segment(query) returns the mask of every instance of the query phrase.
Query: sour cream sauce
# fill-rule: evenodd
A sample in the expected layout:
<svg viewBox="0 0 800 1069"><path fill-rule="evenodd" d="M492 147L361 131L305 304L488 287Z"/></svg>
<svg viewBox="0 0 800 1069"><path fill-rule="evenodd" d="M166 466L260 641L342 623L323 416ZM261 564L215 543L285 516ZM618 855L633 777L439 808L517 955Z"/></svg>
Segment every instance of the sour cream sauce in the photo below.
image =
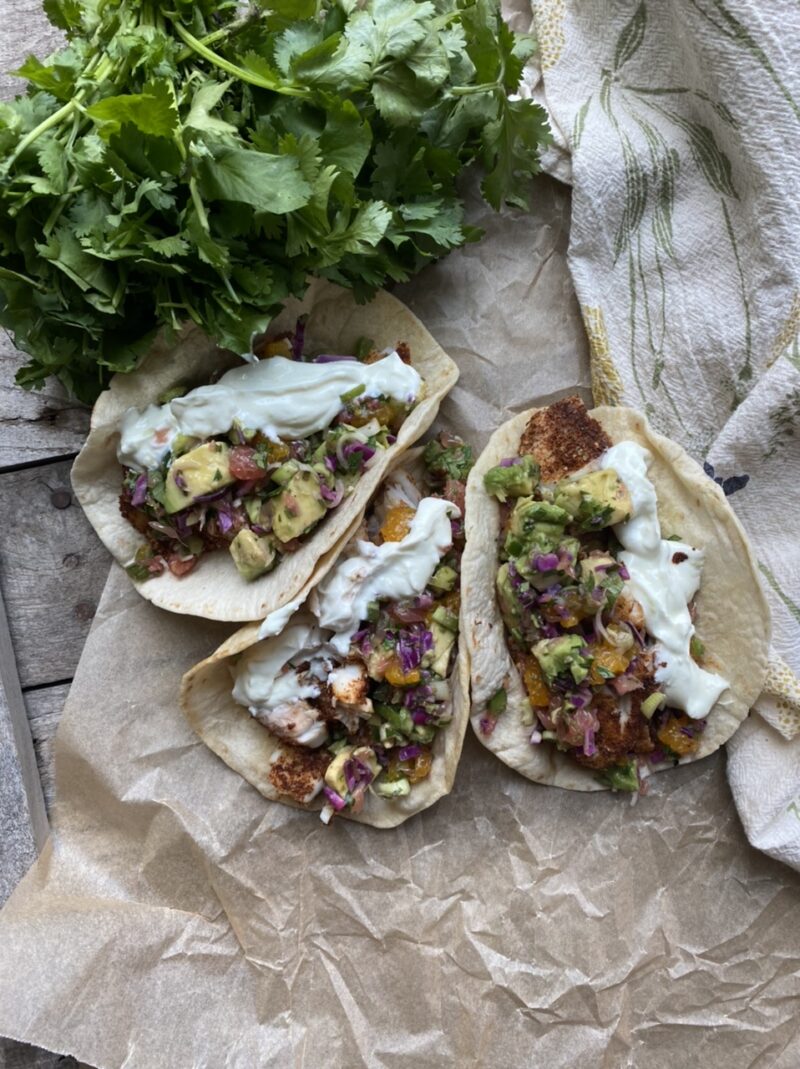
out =
<svg viewBox="0 0 800 1069"><path fill-rule="evenodd" d="M178 434L201 438L228 433L236 420L243 427L259 430L273 440L281 438L302 439L327 428L342 408L341 396L362 385L366 397L386 396L409 404L420 396L422 379L413 367L404 363L395 351L375 363L365 364L355 360L316 364L274 357L228 370L216 383L199 387L162 406L151 405L142 412L131 408L123 415L117 455L120 463L135 470L147 470L158 466Z"/></svg>
<svg viewBox="0 0 800 1069"><path fill-rule="evenodd" d="M340 562L318 587L313 600L316 620L308 610L292 615L299 607L299 601L292 602L267 616L258 634L265 639L247 650L234 669L235 683L232 694L236 702L249 708L253 715L293 701L320 697L320 688L312 682L302 681L293 665L309 661L309 675L323 682L336 672L336 665L348 651L352 634L357 631L371 601L409 597L422 593L442 557L453 543L449 516L458 517L461 513L452 503L436 498L424 498L420 502L407 535L399 542L387 542L379 546L367 541L358 541L356 553Z"/></svg>
<svg viewBox="0 0 800 1069"><path fill-rule="evenodd" d="M310 614L299 616L279 634L257 644L245 652L235 667L235 683L232 694L236 702L249 708L253 714L281 704L320 696L320 688L316 683L301 679L293 665L309 661L309 674L320 680L326 680L330 662L330 651L326 649L325 637Z"/></svg>
<svg viewBox="0 0 800 1069"><path fill-rule="evenodd" d="M340 562L319 585L315 593L315 611L321 626L334 632L331 643L341 654L346 653L352 636L358 629L361 620L366 619L369 604L380 599L395 600L419 595L423 592L441 558L452 545L450 517L458 518L461 512L455 505L442 499L429 497L421 499L407 535L399 542L386 542L379 546L369 541L357 541L355 553Z"/></svg>
<svg viewBox="0 0 800 1069"><path fill-rule="evenodd" d="M636 442L622 441L605 452L598 466L615 470L631 494L632 519L613 528L624 550L618 557L631 575L625 586L642 607L648 632L656 639L655 659L656 667L655 677L670 706L684 710L691 719L704 719L728 685L728 681L699 667L690 655L690 642L695 631L687 605L699 588L705 552L680 542L662 540L657 510L656 489L646 475L651 454Z"/></svg>

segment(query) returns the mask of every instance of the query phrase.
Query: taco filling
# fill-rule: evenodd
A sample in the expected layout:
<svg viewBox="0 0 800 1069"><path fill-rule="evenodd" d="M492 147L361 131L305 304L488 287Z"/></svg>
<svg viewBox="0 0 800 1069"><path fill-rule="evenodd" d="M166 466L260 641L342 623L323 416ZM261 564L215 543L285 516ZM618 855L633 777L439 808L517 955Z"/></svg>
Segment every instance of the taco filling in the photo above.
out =
<svg viewBox="0 0 800 1069"><path fill-rule="evenodd" d="M363 356L302 356L302 324L293 334L255 346L261 359L226 372L216 382L196 388L141 411L130 409L123 418L117 456L123 467L120 512L146 539L127 569L132 578L142 581L167 569L178 576L188 573L206 551L228 549L241 576L251 581L273 569L285 555L296 550L309 535L351 493L376 452L392 445L403 421L423 394L423 380L411 365L408 347L401 342L395 350L380 353L366 345Z"/></svg>
<svg viewBox="0 0 800 1069"><path fill-rule="evenodd" d="M431 773L434 737L452 718L451 674L456 656L459 625L459 585L465 481L473 460L470 448L452 436L443 436L424 448L425 486L418 486L406 471L398 469L389 478L380 499L341 558L313 592L303 610L293 603L267 617L260 632L265 638L246 651L235 664L233 697L282 743L272 758L268 779L279 793L303 805L324 792L323 821L345 808L359 813L369 792L386 799L406 798Z"/></svg>
<svg viewBox="0 0 800 1069"><path fill-rule="evenodd" d="M501 503L501 535L496 595L506 632L508 646L524 686L529 706L525 713L532 746L553 745L581 765L594 770L606 787L637 792L650 768L691 756L697 749L709 713L729 683L701 666L705 650L695 634L695 597L700 585L705 552L672 536L663 539L657 512L657 492L647 473L652 457L648 450L632 440L611 444L598 424L594 424L603 440L593 446L595 458L572 473L558 472L525 452L524 434L519 455L506 458L484 475L484 488ZM488 702L478 728L489 736L505 708L505 691L500 689Z"/></svg>

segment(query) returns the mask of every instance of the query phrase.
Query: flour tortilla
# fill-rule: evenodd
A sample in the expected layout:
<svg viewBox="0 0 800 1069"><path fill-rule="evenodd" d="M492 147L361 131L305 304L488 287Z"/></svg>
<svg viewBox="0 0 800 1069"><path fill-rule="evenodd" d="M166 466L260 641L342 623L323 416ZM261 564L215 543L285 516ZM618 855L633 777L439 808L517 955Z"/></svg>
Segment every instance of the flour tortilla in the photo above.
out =
<svg viewBox="0 0 800 1069"><path fill-rule="evenodd" d="M206 554L188 575L178 578L168 571L136 585L142 596L164 610L224 621L241 622L259 619L293 598L314 575L321 559L341 545L392 463L430 427L442 400L459 376L456 366L416 317L399 300L381 291L369 305L357 305L351 292L321 280L313 281L303 301L290 300L269 328L274 333L293 329L298 316L307 313L306 346L330 352L348 351L360 336L370 337L379 349L405 341L410 347L412 363L425 381L424 396L404 421L394 445L377 453L350 496L326 518L297 551L286 556L271 573L251 582L242 579L226 549ZM72 483L77 497L102 541L122 566L129 563L144 539L119 513L122 470L116 456L121 416L130 407L143 408L176 384L202 384L215 371L240 364L240 358L218 349L195 325L187 325L173 345L157 342L140 368L130 375L116 375L93 409L89 438L72 468Z"/></svg>
<svg viewBox="0 0 800 1069"><path fill-rule="evenodd" d="M242 627L208 658L190 670L182 680L180 703L183 712L194 730L208 747L268 799L296 808L319 811L325 801L321 794L306 806L278 793L269 780L270 758L283 744L232 697L233 676L231 672L236 656L257 642L260 622ZM460 635L456 656L450 678L453 707L451 721L436 734L432 747L434 756L429 777L413 786L409 796L389 800L368 793L363 810L357 814L344 810L336 815L379 828L395 827L451 792L469 717L469 664L466 646ZM335 563L339 553L331 553L296 600L304 599ZM412 450L398 466L414 478L419 476L421 450ZM343 542L359 534L360 516Z"/></svg>
<svg viewBox="0 0 800 1069"><path fill-rule="evenodd" d="M696 630L706 649L704 667L725 677L731 685L711 711L696 753L680 761L687 764L713 753L734 733L762 689L766 668L770 625L769 610L758 580L756 562L744 531L718 485L677 444L653 431L643 416L629 408L598 407L590 412L614 442L632 440L647 448L654 457L647 472L656 489L663 538L675 533L688 543L707 550L697 602ZM535 782L581 791L603 790L594 770L583 768L551 744L530 745L531 728L522 722L526 704L524 685L507 648L503 621L495 598L500 512L497 501L484 490L483 475L505 457L517 454L521 435L535 409L514 417L494 433L469 476L466 498L466 548L462 562L462 598L463 636L471 659L472 725L479 740L505 763ZM490 736L481 734L479 722L489 698L504 686L509 700ZM654 772L673 767L671 762L650 766Z"/></svg>

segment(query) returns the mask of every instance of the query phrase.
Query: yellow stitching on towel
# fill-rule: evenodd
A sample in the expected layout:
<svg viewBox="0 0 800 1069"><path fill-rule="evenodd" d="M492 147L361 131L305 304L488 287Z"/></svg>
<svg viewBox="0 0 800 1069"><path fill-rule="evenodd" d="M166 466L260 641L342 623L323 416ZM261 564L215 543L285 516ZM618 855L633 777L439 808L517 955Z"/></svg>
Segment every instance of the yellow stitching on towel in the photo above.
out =
<svg viewBox="0 0 800 1069"><path fill-rule="evenodd" d="M776 722L770 719L776 729L787 738L791 738L800 733L800 682L786 662L777 655L773 655L768 663L767 672L764 689L774 699L776 710Z"/></svg>
<svg viewBox="0 0 800 1069"><path fill-rule="evenodd" d="M553 67L561 56L565 42L563 23L565 8L565 0L534 0L533 8L536 31L540 52L542 69L547 70Z"/></svg>
<svg viewBox="0 0 800 1069"><path fill-rule="evenodd" d="M617 405L621 402L623 393L623 383L610 355L610 346L601 307L582 306L582 313L590 347L592 394L596 405Z"/></svg>

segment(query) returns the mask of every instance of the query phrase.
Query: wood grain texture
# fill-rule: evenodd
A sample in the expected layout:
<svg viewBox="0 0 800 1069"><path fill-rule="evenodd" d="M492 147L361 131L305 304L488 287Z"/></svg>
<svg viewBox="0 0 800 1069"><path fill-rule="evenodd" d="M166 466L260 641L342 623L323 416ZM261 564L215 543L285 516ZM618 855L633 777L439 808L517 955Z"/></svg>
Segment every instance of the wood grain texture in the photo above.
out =
<svg viewBox="0 0 800 1069"><path fill-rule="evenodd" d="M5 901L44 845L49 831L44 799L25 706L22 695L3 600L0 596L0 905Z"/></svg>
<svg viewBox="0 0 800 1069"><path fill-rule="evenodd" d="M74 499L69 480L70 462L60 462L0 474L0 576L22 688L71 679L77 664L107 575L110 558Z"/></svg>
<svg viewBox="0 0 800 1069"><path fill-rule="evenodd" d="M15 371L25 362L25 354L18 352L7 335L0 329L0 470L57 456L74 455L81 447L88 431L90 408L68 398L59 383L51 383L42 391L26 391L14 384Z"/></svg>
<svg viewBox="0 0 800 1069"><path fill-rule="evenodd" d="M49 812L54 796L54 781L53 752L54 738L69 690L69 684L60 684L26 692L24 697L34 750L46 806Z"/></svg>

